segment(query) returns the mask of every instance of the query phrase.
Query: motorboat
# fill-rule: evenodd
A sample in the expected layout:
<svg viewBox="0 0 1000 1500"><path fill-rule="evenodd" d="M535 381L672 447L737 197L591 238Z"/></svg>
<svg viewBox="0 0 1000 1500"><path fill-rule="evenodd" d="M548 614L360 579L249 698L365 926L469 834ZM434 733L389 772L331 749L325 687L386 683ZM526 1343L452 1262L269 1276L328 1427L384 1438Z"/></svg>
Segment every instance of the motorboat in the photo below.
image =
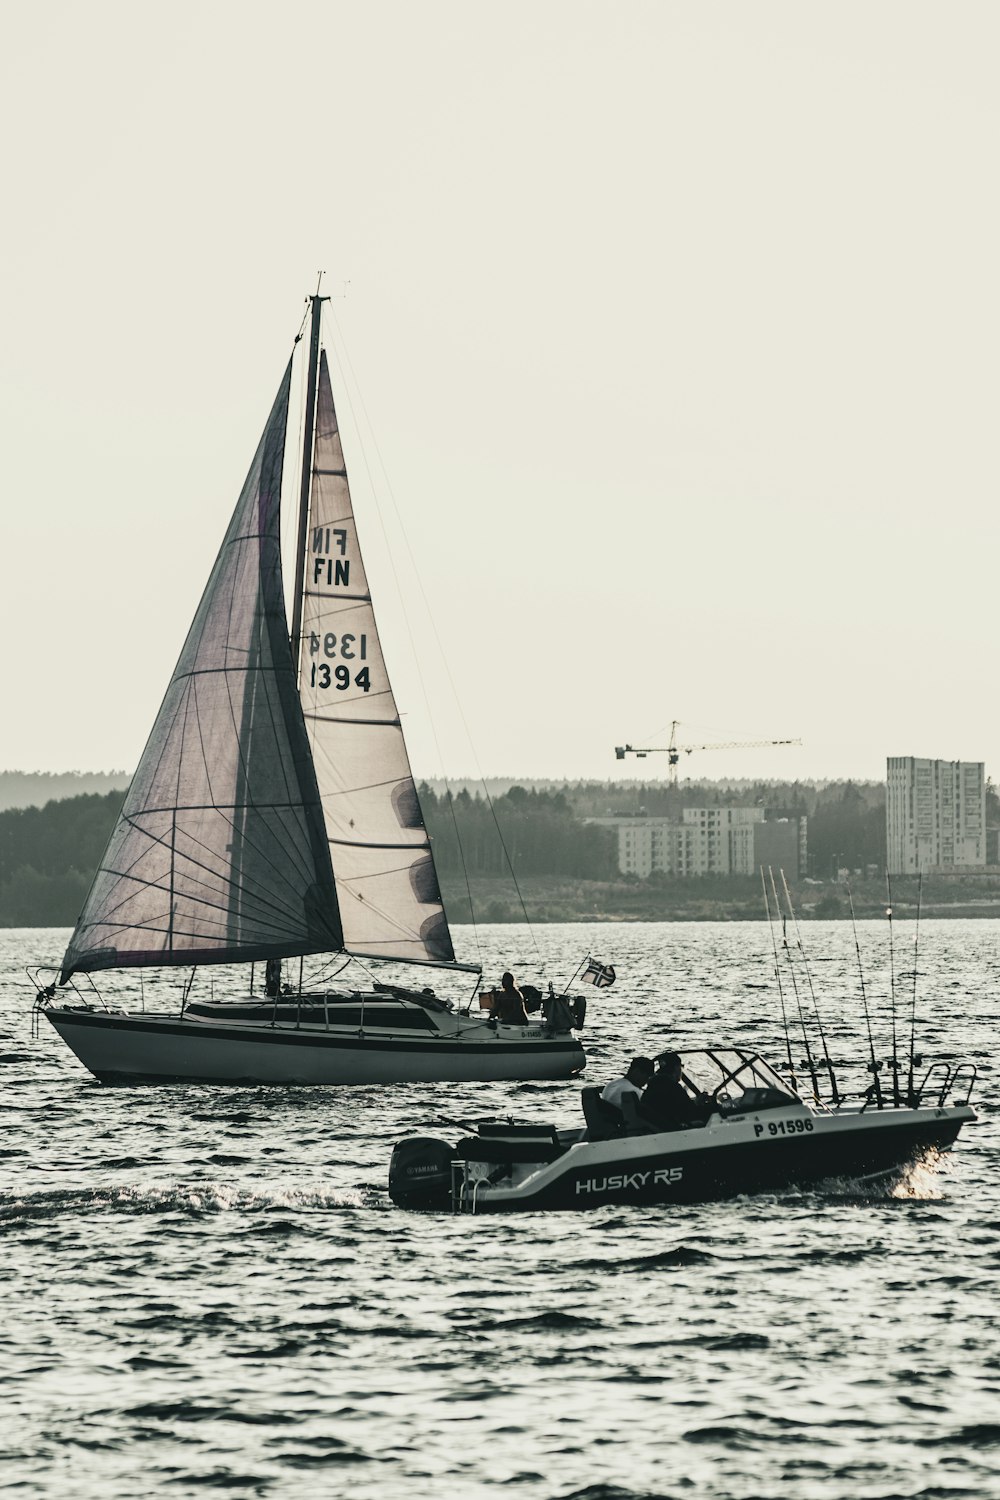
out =
<svg viewBox="0 0 1000 1500"><path fill-rule="evenodd" d="M854 1103L827 1104L799 1089L755 1052L737 1047L684 1052L682 1081L701 1120L665 1130L642 1119L634 1100L617 1121L602 1108L598 1088L583 1089L584 1124L566 1128L509 1121L479 1123L453 1147L434 1137L409 1138L396 1146L389 1167L389 1195L403 1208L473 1213L592 1209L607 1204L664 1204L728 1198L839 1179L888 1177L954 1144L962 1126L976 1118L969 1102L977 1070L972 1064L933 1064L922 1081L896 1098L872 1087Z"/></svg>

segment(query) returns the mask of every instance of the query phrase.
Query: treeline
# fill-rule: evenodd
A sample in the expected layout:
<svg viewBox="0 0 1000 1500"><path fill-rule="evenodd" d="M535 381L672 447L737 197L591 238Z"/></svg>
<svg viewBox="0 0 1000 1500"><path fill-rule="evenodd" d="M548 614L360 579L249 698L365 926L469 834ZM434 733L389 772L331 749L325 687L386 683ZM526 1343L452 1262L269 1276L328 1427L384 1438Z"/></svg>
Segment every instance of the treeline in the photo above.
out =
<svg viewBox="0 0 1000 1500"><path fill-rule="evenodd" d="M105 794L111 791L125 791L131 779L129 772L30 772L9 770L0 772L0 809L39 807L53 800L62 800L92 793Z"/></svg>
<svg viewBox="0 0 1000 1500"><path fill-rule="evenodd" d="M0 811L0 927L74 925L124 798L123 790L102 794L92 793L49 802L44 805Z"/></svg>
<svg viewBox="0 0 1000 1500"><path fill-rule="evenodd" d="M418 789L425 822L432 840L436 864L442 876L467 874L471 876L506 876L512 868L515 875L561 875L602 880L613 878L617 872L617 837L613 830L582 822L564 792L513 787L506 793L491 800L464 790L453 796L447 792L439 796L425 783Z"/></svg>

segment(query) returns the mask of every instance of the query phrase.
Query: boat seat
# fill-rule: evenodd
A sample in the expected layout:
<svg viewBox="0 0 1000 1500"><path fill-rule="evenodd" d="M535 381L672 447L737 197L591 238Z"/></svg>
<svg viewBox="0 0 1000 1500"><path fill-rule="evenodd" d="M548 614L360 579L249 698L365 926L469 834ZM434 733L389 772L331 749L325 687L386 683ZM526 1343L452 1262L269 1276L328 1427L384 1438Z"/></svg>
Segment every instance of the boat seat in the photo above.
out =
<svg viewBox="0 0 1000 1500"><path fill-rule="evenodd" d="M485 1138L479 1135L462 1139L454 1149L457 1159L488 1164L500 1164L509 1167L515 1163L542 1164L556 1160L566 1149L560 1142L538 1136L528 1139Z"/></svg>
<svg viewBox="0 0 1000 1500"><path fill-rule="evenodd" d="M621 1135L624 1131L624 1117L620 1110L601 1099L601 1089L594 1086L587 1086L581 1092L581 1103L587 1128L586 1139L592 1141L608 1139Z"/></svg>
<svg viewBox="0 0 1000 1500"><path fill-rule="evenodd" d="M625 1134L630 1135L660 1133L662 1128L652 1123L639 1113L639 1100L635 1094L627 1092L622 1095L621 1110L625 1124Z"/></svg>

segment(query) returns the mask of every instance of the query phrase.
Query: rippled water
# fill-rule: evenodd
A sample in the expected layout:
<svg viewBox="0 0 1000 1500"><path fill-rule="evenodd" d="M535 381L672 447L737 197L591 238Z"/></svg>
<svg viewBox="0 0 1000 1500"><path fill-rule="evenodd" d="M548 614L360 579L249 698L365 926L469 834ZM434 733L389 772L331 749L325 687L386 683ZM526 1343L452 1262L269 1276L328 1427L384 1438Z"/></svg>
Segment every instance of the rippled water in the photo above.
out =
<svg viewBox="0 0 1000 1500"><path fill-rule="evenodd" d="M407 1215L381 1193L392 1143L417 1129L456 1138L439 1120L501 1114L575 1120L578 1085L402 1086L348 1090L189 1086L108 1089L93 1082L47 1026L33 1042L23 962L57 960L65 933L0 934L0 1039L5 1127L0 1144L2 1484L24 1495L195 1496L217 1488L242 1496L487 1497L502 1487L525 1500L635 1500L689 1496L833 1500L1000 1496L1000 1210L993 1052L997 1027L1000 923L924 922L918 966L918 1047L928 1056L969 1057L979 1066L979 1124L966 1129L954 1152L889 1195L851 1185L701 1206L486 1218ZM549 975L564 978L587 948L618 967L619 983L592 997L587 1035L591 1081L605 1081L633 1051L744 1040L778 1063L784 1049L766 925L620 925L480 929L489 970L540 950ZM855 1090L863 1084L863 1029L852 933L847 925L814 923L804 933L831 1048ZM887 925L863 925L866 979L884 1054L889 1033ZM894 953L900 1034L908 1047L913 932L897 924ZM458 930L466 957L475 957L470 930Z"/></svg>

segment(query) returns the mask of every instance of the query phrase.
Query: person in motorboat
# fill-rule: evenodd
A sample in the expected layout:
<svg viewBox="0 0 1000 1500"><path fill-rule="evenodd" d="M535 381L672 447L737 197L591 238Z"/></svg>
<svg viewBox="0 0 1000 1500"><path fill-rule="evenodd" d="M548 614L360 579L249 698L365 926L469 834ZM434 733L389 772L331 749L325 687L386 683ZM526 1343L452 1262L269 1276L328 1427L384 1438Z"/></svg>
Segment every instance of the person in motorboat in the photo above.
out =
<svg viewBox="0 0 1000 1500"><path fill-rule="evenodd" d="M600 1096L601 1103L617 1113L624 1120L622 1101L625 1095L634 1096L632 1102L638 1107L644 1088L654 1076L655 1066L652 1060L644 1056L638 1056L633 1058L625 1075L610 1082L602 1090Z"/></svg>
<svg viewBox="0 0 1000 1500"><path fill-rule="evenodd" d="M508 971L501 976L501 990L494 998L494 1013L498 1021L507 1025L528 1024L528 1018L523 995L515 985L512 973Z"/></svg>
<svg viewBox="0 0 1000 1500"><path fill-rule="evenodd" d="M663 1130L679 1128L685 1125L703 1124L713 1112L713 1106L707 1095L692 1096L682 1084L682 1059L676 1052L665 1052L659 1056L657 1069L646 1085L638 1104L638 1113L643 1120Z"/></svg>

